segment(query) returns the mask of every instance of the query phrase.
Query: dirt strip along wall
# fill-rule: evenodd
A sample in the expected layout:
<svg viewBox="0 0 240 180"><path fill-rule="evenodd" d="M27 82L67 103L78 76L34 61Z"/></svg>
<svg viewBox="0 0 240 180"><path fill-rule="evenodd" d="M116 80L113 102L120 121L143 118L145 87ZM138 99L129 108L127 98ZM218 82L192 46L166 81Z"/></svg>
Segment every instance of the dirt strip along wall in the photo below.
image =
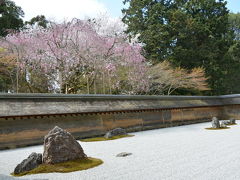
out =
<svg viewBox="0 0 240 180"><path fill-rule="evenodd" d="M56 125L71 132L77 139L102 135L113 128L120 127L127 129L128 132L176 126L210 121L213 115L221 119L240 118L240 103L238 95L213 97L197 97L175 96L166 97L162 96L87 96L65 95L29 95L21 94L19 95L0 95L0 149L4 149L20 147L37 144L42 144L44 136Z"/></svg>

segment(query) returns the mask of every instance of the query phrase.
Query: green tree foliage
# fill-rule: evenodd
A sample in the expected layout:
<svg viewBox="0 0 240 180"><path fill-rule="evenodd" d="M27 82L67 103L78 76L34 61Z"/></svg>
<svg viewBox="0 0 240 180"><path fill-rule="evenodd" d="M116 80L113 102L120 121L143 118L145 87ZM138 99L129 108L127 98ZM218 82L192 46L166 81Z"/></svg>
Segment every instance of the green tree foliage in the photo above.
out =
<svg viewBox="0 0 240 180"><path fill-rule="evenodd" d="M197 67L203 67L206 71L207 76L210 77L208 81L212 90L212 94L219 94L223 93L225 79L226 69L228 65L227 58L225 56L233 42L233 34L229 27L228 17L229 13L224 0L141 0L125 0L124 3L129 3L129 8L123 10L124 16L123 21L129 26L127 31L132 36L138 36L139 41L143 43L144 47L144 55L150 60L156 63L165 60L172 62L175 66L179 66L183 68L191 69Z"/></svg>
<svg viewBox="0 0 240 180"><path fill-rule="evenodd" d="M224 57L224 68L225 66L224 77L226 78L223 78L224 82L223 81L224 87L224 92L229 93L227 94L234 93L239 93L240 85L239 86L240 76L239 72L240 68L240 13L235 14L230 12L229 17L230 30L234 32L233 43Z"/></svg>
<svg viewBox="0 0 240 180"><path fill-rule="evenodd" d="M226 63L225 64L226 71L225 69L224 73L223 83L224 85L223 90L225 93L226 94L234 94L239 93L240 86L239 82L240 80L240 76L239 72L240 68L240 43L234 43L236 44L232 45L228 52L224 57Z"/></svg>
<svg viewBox="0 0 240 180"><path fill-rule="evenodd" d="M0 36L6 36L9 32L9 30L18 30L23 27L23 20L21 19L24 15L24 13L20 6L16 6L14 2L9 0L0 0Z"/></svg>
<svg viewBox="0 0 240 180"><path fill-rule="evenodd" d="M235 35L235 40L236 40L240 41L240 13L235 13L237 14L231 13L229 15L229 21L231 29L234 31Z"/></svg>
<svg viewBox="0 0 240 180"><path fill-rule="evenodd" d="M39 15L35 17L33 17L30 21L26 21L25 24L25 25L29 24L30 25L36 25L44 27L42 28L47 28L47 25L49 22L44 15Z"/></svg>

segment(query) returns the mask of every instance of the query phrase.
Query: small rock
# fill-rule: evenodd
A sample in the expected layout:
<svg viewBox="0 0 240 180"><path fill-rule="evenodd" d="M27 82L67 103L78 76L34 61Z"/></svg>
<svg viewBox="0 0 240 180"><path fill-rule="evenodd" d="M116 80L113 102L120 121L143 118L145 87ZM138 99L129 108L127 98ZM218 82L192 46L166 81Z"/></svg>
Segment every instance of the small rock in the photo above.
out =
<svg viewBox="0 0 240 180"><path fill-rule="evenodd" d="M237 121L233 118L232 118L228 121L230 121L230 124L235 124L236 122Z"/></svg>
<svg viewBox="0 0 240 180"><path fill-rule="evenodd" d="M230 123L230 121L228 120L223 120L222 119L221 124L229 125ZM221 126L221 125L220 124L220 126Z"/></svg>
<svg viewBox="0 0 240 180"><path fill-rule="evenodd" d="M86 156L81 146L70 133L56 126L54 129L53 129L45 136L44 141L43 163L49 164L53 164L77 159L85 158Z"/></svg>
<svg viewBox="0 0 240 180"><path fill-rule="evenodd" d="M33 152L33 153L30 154L28 158L23 160L20 164L18 164L14 170L14 174L18 174L24 172L29 171L37 167L41 164L42 164L42 154Z"/></svg>
<svg viewBox="0 0 240 180"><path fill-rule="evenodd" d="M114 136L125 135L127 135L127 131L126 133L125 129L121 128L117 128L115 129L114 129L106 133L104 137L106 138L110 138Z"/></svg>
<svg viewBox="0 0 240 180"><path fill-rule="evenodd" d="M220 124L218 118L217 117L213 117L212 120L212 128L220 128Z"/></svg>
<svg viewBox="0 0 240 180"><path fill-rule="evenodd" d="M116 157L124 157L132 155L132 153L123 152L118 154L117 153Z"/></svg>
<svg viewBox="0 0 240 180"><path fill-rule="evenodd" d="M222 128L228 127L227 126L225 121L222 121L220 125L221 129Z"/></svg>

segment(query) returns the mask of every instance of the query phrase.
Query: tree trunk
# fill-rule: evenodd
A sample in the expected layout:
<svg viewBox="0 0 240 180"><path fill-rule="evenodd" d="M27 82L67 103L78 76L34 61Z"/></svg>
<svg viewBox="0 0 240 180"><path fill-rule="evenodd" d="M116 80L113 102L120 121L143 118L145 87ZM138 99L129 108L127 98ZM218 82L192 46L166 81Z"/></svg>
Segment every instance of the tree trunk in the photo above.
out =
<svg viewBox="0 0 240 180"><path fill-rule="evenodd" d="M108 71L108 77L109 83L108 81L109 85L109 93L112 94L111 81L110 75Z"/></svg>
<svg viewBox="0 0 240 180"><path fill-rule="evenodd" d="M87 77L87 93L90 94L89 79L88 74Z"/></svg>
<svg viewBox="0 0 240 180"><path fill-rule="evenodd" d="M103 94L107 93L105 91L105 75L103 71L102 81L103 89Z"/></svg>
<svg viewBox="0 0 240 180"><path fill-rule="evenodd" d="M59 81L60 91L60 95L62 92L63 85L62 78L62 73L63 72L59 71Z"/></svg>
<svg viewBox="0 0 240 180"><path fill-rule="evenodd" d="M68 85L66 83L65 88L65 94L68 94Z"/></svg>
<svg viewBox="0 0 240 180"><path fill-rule="evenodd" d="M93 83L94 87L94 94L96 94L96 75L94 78L94 85Z"/></svg>
<svg viewBox="0 0 240 180"><path fill-rule="evenodd" d="M19 53L18 51L17 62L17 66L16 79L16 93L20 92L19 91Z"/></svg>

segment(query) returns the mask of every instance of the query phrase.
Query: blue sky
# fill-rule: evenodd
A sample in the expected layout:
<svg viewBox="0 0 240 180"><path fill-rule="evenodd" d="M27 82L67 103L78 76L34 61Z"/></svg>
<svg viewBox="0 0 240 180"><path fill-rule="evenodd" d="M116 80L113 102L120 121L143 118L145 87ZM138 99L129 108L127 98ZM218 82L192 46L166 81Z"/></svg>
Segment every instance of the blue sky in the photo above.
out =
<svg viewBox="0 0 240 180"><path fill-rule="evenodd" d="M227 4L228 2L227 6L230 11L235 13L240 12L240 0L227 0Z"/></svg>
<svg viewBox="0 0 240 180"><path fill-rule="evenodd" d="M111 15L112 16L116 17L121 15L121 10L124 6L123 5L122 0L99 0L99 1L104 3L109 11ZM240 0L227 0L227 6L230 11L235 13L240 12Z"/></svg>
<svg viewBox="0 0 240 180"><path fill-rule="evenodd" d="M121 16L122 12L121 14L121 10L124 6L122 2L124 1L121 0L100 0L98 1L103 2L109 11L109 12L112 17L116 17Z"/></svg>
<svg viewBox="0 0 240 180"><path fill-rule="evenodd" d="M107 12L112 17L118 17L122 15L121 10L124 6L122 2L124 0L68 0L66 4L66 0L13 0L17 5L21 6L25 13L25 20L28 20L35 16L43 14L49 19L56 20L70 19L74 17L79 18L91 17L95 17L102 13ZM240 12L240 0L227 0L228 4L227 5L231 12Z"/></svg>

